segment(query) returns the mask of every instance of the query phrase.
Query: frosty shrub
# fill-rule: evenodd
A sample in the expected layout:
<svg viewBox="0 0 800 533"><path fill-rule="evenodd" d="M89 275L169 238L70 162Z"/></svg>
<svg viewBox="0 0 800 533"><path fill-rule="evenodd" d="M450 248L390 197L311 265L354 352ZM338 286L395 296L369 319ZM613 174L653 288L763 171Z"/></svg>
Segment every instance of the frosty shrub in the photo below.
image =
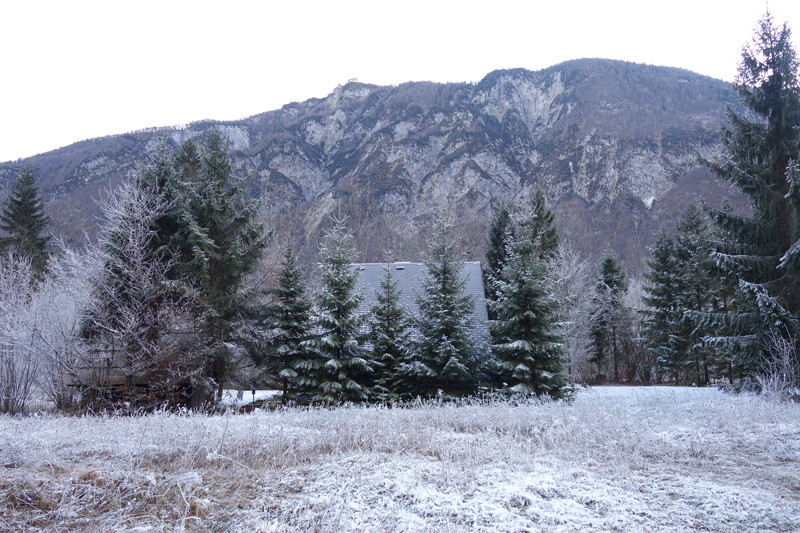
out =
<svg viewBox="0 0 800 533"><path fill-rule="evenodd" d="M31 395L39 368L40 361L35 352L31 350L28 341L30 332L28 311L34 282L34 273L29 261L8 255L0 261L0 411L13 414L23 411Z"/></svg>
<svg viewBox="0 0 800 533"><path fill-rule="evenodd" d="M797 339L792 335L781 335L773 329L769 336L769 346L766 351L767 355L758 374L756 379L763 393L770 397L800 401L800 360L796 351Z"/></svg>

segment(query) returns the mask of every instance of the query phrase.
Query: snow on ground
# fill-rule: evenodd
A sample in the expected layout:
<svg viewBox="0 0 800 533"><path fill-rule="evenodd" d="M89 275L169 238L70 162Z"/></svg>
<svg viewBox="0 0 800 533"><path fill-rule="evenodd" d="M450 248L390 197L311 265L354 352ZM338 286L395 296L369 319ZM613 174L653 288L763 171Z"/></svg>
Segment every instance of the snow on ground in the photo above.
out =
<svg viewBox="0 0 800 533"><path fill-rule="evenodd" d="M257 390L253 391L249 390L241 391L241 396L239 391L227 389L223 391L222 399L219 403L223 406L232 406L241 407L260 402L269 402L281 397L281 391L275 390Z"/></svg>
<svg viewBox="0 0 800 533"><path fill-rule="evenodd" d="M244 415L155 414L141 417L0 417L0 518L0 531L76 530L121 531L292 531L483 532L530 531L563 532L800 531L800 406L747 395L731 396L712 389L665 387L598 387L581 391L572 404L554 402L517 404L501 402L457 406L432 403L407 409L363 408L260 410Z"/></svg>

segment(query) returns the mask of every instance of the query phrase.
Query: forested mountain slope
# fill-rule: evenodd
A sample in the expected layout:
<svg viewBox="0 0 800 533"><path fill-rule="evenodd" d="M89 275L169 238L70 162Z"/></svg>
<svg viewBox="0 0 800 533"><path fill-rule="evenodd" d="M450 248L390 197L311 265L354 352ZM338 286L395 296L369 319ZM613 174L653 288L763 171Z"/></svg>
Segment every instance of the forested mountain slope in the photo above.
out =
<svg viewBox="0 0 800 533"><path fill-rule="evenodd" d="M353 82L337 88L325 98L308 100L238 121L193 123L183 128L163 128L83 141L27 160L37 170L41 189L49 199L54 231L75 239L94 226L95 207L89 199L144 164L164 142L172 147L215 126L227 133L240 175L253 175L253 192L263 197L262 210L279 232L295 235L311 255L329 213L348 213L363 261L382 260L382 251L391 247L402 260L416 260L433 216L443 209L455 214L465 249L476 259L481 259L486 225L493 207L541 187L554 211L560 232L585 250L599 253L608 244L635 270L661 224L671 229L685 205L699 194L716 206L725 194L744 201L697 163L699 157L716 158L720 149L717 132L727 105L737 105L732 85L684 70L597 59L578 59L535 72L519 69L492 72L477 84L414 82L389 88ZM7 191L25 162L0 163L0 185Z"/></svg>

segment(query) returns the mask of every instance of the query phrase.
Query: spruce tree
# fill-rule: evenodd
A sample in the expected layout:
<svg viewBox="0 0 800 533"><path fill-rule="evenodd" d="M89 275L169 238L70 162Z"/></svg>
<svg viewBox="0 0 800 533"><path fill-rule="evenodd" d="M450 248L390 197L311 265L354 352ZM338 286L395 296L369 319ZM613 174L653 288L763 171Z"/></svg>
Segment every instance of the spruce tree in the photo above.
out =
<svg viewBox="0 0 800 533"><path fill-rule="evenodd" d="M745 372L756 372L769 351L770 337L775 333L797 338L800 307L800 218L800 176L797 171L797 162L800 158L800 89L797 76L798 61L791 43L791 32L788 25L776 26L769 12L760 21L751 43L744 48L735 85L747 113L737 114L728 108L728 122L721 131L724 156L721 162L709 165L716 174L750 197L751 216L741 216L706 206L719 230L727 238L716 244L715 260L728 276L738 280L735 306L726 313L713 315L716 341L736 356L738 366Z"/></svg>
<svg viewBox="0 0 800 533"><path fill-rule="evenodd" d="M366 384L372 371L363 348L361 329L365 319L356 312L363 296L355 291L358 274L352 264L354 253L352 235L346 231L343 219L333 219L334 225L326 234L320 254L321 258L320 268L322 285L317 298L318 311L315 320L315 335L304 345L313 349L315 354L298 363L295 367L298 373L298 385L305 392L314 393L314 402L333 403L344 401L360 402L368 399L370 392Z"/></svg>
<svg viewBox="0 0 800 533"><path fill-rule="evenodd" d="M181 192L177 205L178 215L181 226L179 254L182 274L192 285L194 309L204 336L203 342L206 346L206 360L205 377L217 386L219 395L229 370L230 343L240 323L237 314L243 301L242 284L245 277L256 267L271 236L257 220L257 201L247 199L248 194L243 181L233 176L232 161L228 154L228 141L216 128L207 133L199 165L181 166L181 154L187 150L185 145L177 158Z"/></svg>
<svg viewBox="0 0 800 533"><path fill-rule="evenodd" d="M167 275L172 263L159 255L152 243L155 237L154 222L168 210L169 206L164 199L141 187L138 182L125 181L100 204L106 219L102 226L98 244L103 263L102 275L95 284L90 308L86 309L82 329L82 336L102 353L108 354L114 365L119 367L124 377L123 391L127 402L140 402L145 399L139 392L147 394L152 405L172 401L173 384L182 377L172 364L174 355L164 334L176 318L178 307L176 300L169 298L171 287ZM148 388L138 389L138 384L147 384ZM178 366L187 369L184 360ZM96 370L100 373L107 369L101 367Z"/></svg>
<svg viewBox="0 0 800 533"><path fill-rule="evenodd" d="M662 231L651 249L651 256L647 263L649 270L643 275L647 281L644 290L647 295L643 297L643 302L650 308L645 311L645 318L643 324L643 339L645 347L658 363L660 371L667 372L675 381L679 380L682 357L676 348L674 340L675 332L679 329L680 315L680 287L678 267L675 255L675 243L671 236Z"/></svg>
<svg viewBox="0 0 800 533"><path fill-rule="evenodd" d="M406 391L398 372L398 366L407 353L409 326L404 308L399 305L401 293L398 287L399 280L392 275L392 264L388 263L385 268L385 275L380 282L380 289L376 291L376 302L372 307L369 321L370 329L368 340L372 344L373 356L373 400L381 402L385 402L403 399Z"/></svg>
<svg viewBox="0 0 800 533"><path fill-rule="evenodd" d="M511 225L511 208L505 201L495 211L489 227L485 254L486 266L483 270L484 274L484 282L487 301L494 301L497 297L492 279L498 279L507 260L507 239ZM494 310L489 306L489 320L493 320L496 318Z"/></svg>
<svg viewBox="0 0 800 533"><path fill-rule="evenodd" d="M181 199L183 191L176 166L176 158L164 142L157 150L151 162L144 167L137 178L136 183L143 193L154 195L162 200L168 208L154 220L152 228L153 232L151 244L156 255L162 260L168 260L173 263L168 275L174 281L180 281L182 274L180 266L180 244L182 240L182 226L180 218Z"/></svg>
<svg viewBox="0 0 800 533"><path fill-rule="evenodd" d="M11 253L20 258L29 261L35 277L40 280L46 271L49 254L48 250L50 238L43 233L49 223L49 218L45 215L43 202L36 186L34 172L30 165L25 165L16 181L10 196L0 215L0 228L6 235L0 239L0 251L3 255Z"/></svg>
<svg viewBox="0 0 800 533"><path fill-rule="evenodd" d="M484 272L487 302L496 299L494 280L502 280L502 271L509 258L508 242L513 232L513 225L512 217L518 210L503 202L495 213L494 217L490 224L486 253L486 266ZM558 248L558 236L553 223L554 215L546 206L544 193L541 189L537 189L533 196L523 202L521 209L526 212L529 208L535 215L533 221L534 227L533 231L539 235L539 243L538 248L543 256L553 256ZM490 307L489 312L490 321L495 318L494 312Z"/></svg>
<svg viewBox="0 0 800 533"><path fill-rule="evenodd" d="M629 287L626 274L614 255L609 250L601 262L600 271L596 283L590 318L589 334L591 342L590 348L592 353L591 362L595 363L600 367L604 367L607 363L610 356L613 371L613 380L618 383L620 376L620 367L624 362L624 358L630 342L632 321L630 311L624 303L624 299Z"/></svg>
<svg viewBox="0 0 800 533"><path fill-rule="evenodd" d="M295 367L308 357L308 350L303 344L309 337L311 325L311 303L307 296L307 286L303 279L303 272L297 261L292 245L288 243L276 286L267 292L276 300L264 309L255 324L256 328L265 331L268 339L265 352L256 351L256 363L265 369L264 373L272 379L277 379L281 385L283 405L294 396L297 374Z"/></svg>
<svg viewBox="0 0 800 533"><path fill-rule="evenodd" d="M498 278L493 281L496 297L490 304L498 318L490 323L493 339L493 351L498 360L499 378L508 385L508 391L517 394L558 397L563 397L566 381L562 373L565 361L564 340L558 333L561 319L559 302L554 298L554 288L547 274L550 251L555 240L543 245L543 240L553 235L549 229L552 219L545 210L543 198L536 197L528 210L512 216L513 223L507 237L507 258Z"/></svg>
<svg viewBox="0 0 800 533"><path fill-rule="evenodd" d="M649 283L644 289L649 295L643 300L650 308L644 323L645 343L650 351L658 356L659 365L674 381L701 384L708 384L714 371L717 353L708 343L705 317L717 307L716 285L710 254L708 228L701 210L694 204L689 204L676 227L677 232L674 239L662 233L652 251L652 257L648 264L650 268L645 277Z"/></svg>
<svg viewBox="0 0 800 533"><path fill-rule="evenodd" d="M710 385L711 374L715 365L716 350L707 341L708 330L703 319L707 312L716 308L713 268L708 241L709 234L708 227L702 212L695 204L690 204L682 215L676 228L675 255L678 263L680 304L679 309L679 327L675 334L679 341L679 350L685 353L683 364L683 380L699 385Z"/></svg>
<svg viewBox="0 0 800 533"><path fill-rule="evenodd" d="M458 394L472 391L477 378L478 358L472 332L474 308L475 304L472 297L465 294L466 280L463 276L463 263L458 252L458 243L453 237L453 223L440 216L435 224L429 244L424 277L422 281L423 293L416 297L419 314L415 321L416 332L413 353L400 365L404 380L412 386L411 395L433 396L440 390L448 394Z"/></svg>

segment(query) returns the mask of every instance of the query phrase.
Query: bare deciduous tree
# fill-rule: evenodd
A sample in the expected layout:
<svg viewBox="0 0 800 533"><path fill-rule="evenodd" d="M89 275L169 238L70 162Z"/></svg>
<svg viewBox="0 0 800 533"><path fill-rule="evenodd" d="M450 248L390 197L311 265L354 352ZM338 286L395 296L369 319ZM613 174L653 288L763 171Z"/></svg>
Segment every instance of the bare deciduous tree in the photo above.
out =
<svg viewBox="0 0 800 533"><path fill-rule="evenodd" d="M558 247L554 257L550 262L549 272L552 278L557 299L562 302L564 313L563 327L561 334L566 340L568 359L567 371L573 382L586 382L591 380L594 373L593 364L589 362L589 340L587 327L590 310L592 290L592 262L569 241L563 241Z"/></svg>

